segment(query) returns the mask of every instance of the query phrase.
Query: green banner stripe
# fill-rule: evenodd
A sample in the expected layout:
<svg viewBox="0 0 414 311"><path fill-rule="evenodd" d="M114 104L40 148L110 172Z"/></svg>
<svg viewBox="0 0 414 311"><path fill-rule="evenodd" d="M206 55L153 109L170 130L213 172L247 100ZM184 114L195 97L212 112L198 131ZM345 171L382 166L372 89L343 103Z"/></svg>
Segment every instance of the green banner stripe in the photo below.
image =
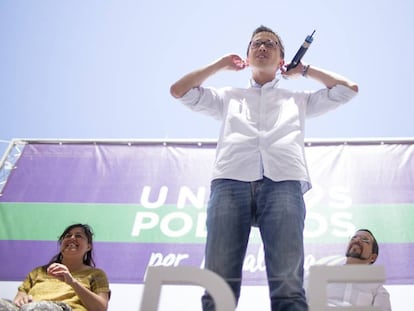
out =
<svg viewBox="0 0 414 311"><path fill-rule="evenodd" d="M205 227L205 210L192 207L179 208L175 205L165 205L155 209L146 208L140 205L118 204L15 203L0 203L0 240L47 240L56 241L64 228L72 223L89 223L95 231L95 241L110 242L169 243L204 243L206 234ZM414 205L404 204L392 205L354 205L346 209L334 209L320 206L308 209L307 213L305 233L305 243L328 243L343 242L347 237L346 233L351 226L370 229L381 243L410 243L414 242L414 212ZM252 230L251 241L261 241L257 230Z"/></svg>
<svg viewBox="0 0 414 311"><path fill-rule="evenodd" d="M121 204L89 204L35 203L0 203L1 222L3 223L0 228L0 239L7 240L56 240L64 228L73 223L87 223L91 225L95 233L95 241L116 242L131 242L150 243L154 242L193 243L203 243L205 239L204 225L205 221L205 211L193 207L179 209L174 205L167 205L154 209L149 209L139 205Z"/></svg>
<svg viewBox="0 0 414 311"><path fill-rule="evenodd" d="M306 226L305 231L309 232L305 236L305 242L310 243L332 243L335 239L332 238L342 236L344 237L338 241L347 241L348 236L343 236L350 224L357 229L369 229L381 243L410 243L414 242L414 230L410 229L414 227L414 204L374 204L370 205L366 204L355 204L350 207L342 209L323 206L308 209L306 219ZM325 229L324 233L315 238L309 238L310 233L316 233L323 230Z"/></svg>

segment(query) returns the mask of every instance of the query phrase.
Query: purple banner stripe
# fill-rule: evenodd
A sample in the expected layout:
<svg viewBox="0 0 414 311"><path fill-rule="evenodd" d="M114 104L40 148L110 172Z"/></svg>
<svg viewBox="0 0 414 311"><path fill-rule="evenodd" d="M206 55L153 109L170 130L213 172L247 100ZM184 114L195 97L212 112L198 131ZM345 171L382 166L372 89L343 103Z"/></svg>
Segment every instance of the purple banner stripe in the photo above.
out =
<svg viewBox="0 0 414 311"><path fill-rule="evenodd" d="M195 194L199 187L209 188L210 180L215 154L214 146L174 145L170 146L156 145L79 145L29 144L25 148L3 191L0 202L36 202L129 203L140 204L144 187L151 186L150 200L157 200L161 187L169 187L164 204L176 204L178 195L183 186L189 187ZM338 185L347 187L354 204L369 203L393 204L414 202L414 174L414 158L409 145L385 146L344 146L323 146L306 148L311 176L315 187L327 191ZM402 166L401 159L406 159Z"/></svg>
<svg viewBox="0 0 414 311"><path fill-rule="evenodd" d="M203 186L209 187L212 165L215 150L207 147L181 146L167 147L161 145L157 146L137 145L130 146L120 145L41 145L27 145L11 174L0 198L0 202L54 202L87 203L140 203L144 187L151 186L151 191L148 200L157 201L161 187L168 186L168 192L165 204L177 203L177 196L182 186L191 186L194 191Z"/></svg>

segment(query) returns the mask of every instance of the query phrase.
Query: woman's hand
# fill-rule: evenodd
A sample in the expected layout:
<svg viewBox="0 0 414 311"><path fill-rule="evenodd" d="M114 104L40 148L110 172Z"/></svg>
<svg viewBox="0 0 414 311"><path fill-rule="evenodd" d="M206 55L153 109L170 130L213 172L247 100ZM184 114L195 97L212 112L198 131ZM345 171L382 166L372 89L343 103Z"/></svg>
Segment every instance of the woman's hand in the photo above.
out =
<svg viewBox="0 0 414 311"><path fill-rule="evenodd" d="M27 294L24 292L19 291L16 295L13 301L13 303L17 305L19 307L23 306L25 304L32 302L33 300L32 296Z"/></svg>
<svg viewBox="0 0 414 311"><path fill-rule="evenodd" d="M65 265L58 263L52 263L47 269L47 274L57 278L62 281L68 284L68 285L72 285L75 281L69 270Z"/></svg>

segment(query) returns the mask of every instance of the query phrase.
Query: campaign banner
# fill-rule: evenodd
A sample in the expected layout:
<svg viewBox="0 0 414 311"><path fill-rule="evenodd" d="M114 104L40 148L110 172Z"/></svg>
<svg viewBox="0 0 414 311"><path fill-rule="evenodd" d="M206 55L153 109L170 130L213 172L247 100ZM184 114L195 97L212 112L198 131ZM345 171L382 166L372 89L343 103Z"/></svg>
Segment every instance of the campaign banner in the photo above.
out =
<svg viewBox="0 0 414 311"><path fill-rule="evenodd" d="M159 265L168 266L189 265L202 267L206 234L205 221L212 167L215 159L215 143L195 143L166 142L162 143L28 143L15 163L0 194L0 250L1 256L0 281L20 281L33 267L45 264L59 251L57 240L64 228L73 223L89 223L94 231L94 252L97 265L106 271L112 283L143 283L147 266ZM357 228L368 228L374 233L380 245L379 258L376 263L385 266L388 284L414 284L414 266L410 264L414 258L414 144L400 143L364 143L351 144L337 143L307 144L305 149L313 187L305 196L307 210L304 235L305 241L305 269L313 264L334 263L344 255L349 238ZM264 254L258 230L253 229L243 268L243 285L266 285Z"/></svg>

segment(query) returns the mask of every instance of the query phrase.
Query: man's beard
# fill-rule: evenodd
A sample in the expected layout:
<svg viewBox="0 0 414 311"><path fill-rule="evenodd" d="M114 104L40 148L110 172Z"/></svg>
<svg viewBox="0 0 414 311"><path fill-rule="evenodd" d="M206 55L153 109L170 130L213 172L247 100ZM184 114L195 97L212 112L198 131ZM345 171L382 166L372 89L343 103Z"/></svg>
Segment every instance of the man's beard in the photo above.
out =
<svg viewBox="0 0 414 311"><path fill-rule="evenodd" d="M363 260L367 260L370 258L368 257L364 257L362 256L362 252L354 252L350 250L348 250L346 254L346 257L349 258L353 258Z"/></svg>
<svg viewBox="0 0 414 311"><path fill-rule="evenodd" d="M365 259L361 256L361 252L355 252L349 251L346 253L346 257L349 257L359 259Z"/></svg>
<svg viewBox="0 0 414 311"><path fill-rule="evenodd" d="M363 251L363 247L361 244L357 243L352 243L349 247L346 253L346 257L348 257L358 259L363 259L361 256Z"/></svg>

